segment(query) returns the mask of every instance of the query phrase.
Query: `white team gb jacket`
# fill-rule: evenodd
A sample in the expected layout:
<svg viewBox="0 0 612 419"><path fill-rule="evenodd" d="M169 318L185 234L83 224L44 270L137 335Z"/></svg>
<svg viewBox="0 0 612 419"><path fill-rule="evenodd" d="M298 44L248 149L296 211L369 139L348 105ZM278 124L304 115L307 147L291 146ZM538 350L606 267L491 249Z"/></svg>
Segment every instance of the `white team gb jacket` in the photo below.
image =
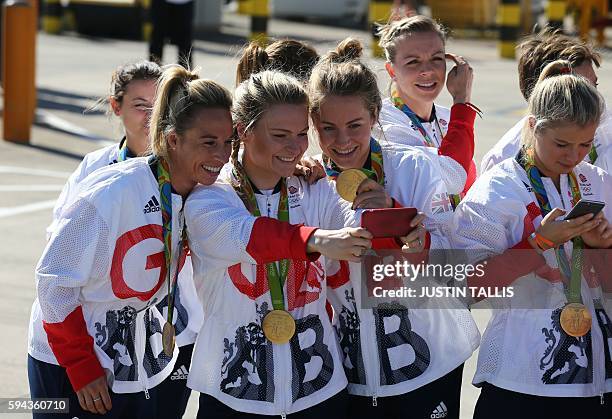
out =
<svg viewBox="0 0 612 419"><path fill-rule="evenodd" d="M225 170L213 186L196 188L187 200L185 211L196 281L203 283L202 297L205 320L194 349L188 386L195 390L211 395L234 410L255 414L278 415L294 413L322 402L344 389L347 385L333 328L326 312L327 282L326 261L324 257L307 259L304 244L313 228L302 227L288 241L285 229L293 228L287 222L283 228L267 224L267 217L277 218L280 193L269 190L255 196L263 217L252 217L230 184L224 182L231 170ZM290 177L288 183L289 223L335 229L355 224L355 214L348 203L343 204L333 188L325 179L311 186L300 178ZM296 333L288 344L273 344L265 338L261 326L262 319L272 306L264 261L278 260L279 255L293 256L283 289L284 307L296 320Z"/></svg>
<svg viewBox="0 0 612 419"><path fill-rule="evenodd" d="M583 277L581 287L582 300L591 312L593 320L591 331L583 337L576 338L566 335L560 327L559 315L567 300L553 249L544 252L546 264L513 282L514 294L507 307L495 310L482 339L474 383L478 385L484 382L512 391L541 396L570 397L590 397L612 391L612 362L611 357L612 327L609 303L603 296L597 279ZM507 159L482 175L472 187L454 214L454 246L459 249L480 249L483 255L499 254L525 240L542 222L541 212L526 173L515 159ZM612 177L602 170L582 161L574 170L579 186L582 198L606 202L605 213L607 219L612 220ZM567 175L561 175L559 193L550 178L541 178L552 208L557 207L569 212L572 207ZM571 260L571 241L565 244Z"/></svg>
<svg viewBox="0 0 612 419"><path fill-rule="evenodd" d="M485 172L504 160L509 158L513 158L519 153L521 146L521 133L527 121L527 117L524 117L507 131L499 141L484 156L481 163L481 173ZM598 157L594 164L609 172L612 168L611 164L612 146L612 112L606 110L602 118L602 121L596 131L593 146L597 150ZM586 155L584 160L589 162L589 155Z"/></svg>
<svg viewBox="0 0 612 419"><path fill-rule="evenodd" d="M149 389L163 381L171 372L178 352L177 348L170 358L162 351L161 332L166 319L158 307L166 297L167 288L158 182L146 158L134 158L99 170L80 183L75 201L64 209L36 269L38 296L49 341L55 357L66 369L74 388L78 388L90 382L94 371L100 371L96 359L104 369L113 392L132 393ZM181 269L191 270L184 255L177 261L180 234L182 227L182 197L172 193L173 221L172 243L173 249L172 276L179 265ZM34 327L34 341L46 338ZM202 321L201 317L193 320L197 323Z"/></svg>
<svg viewBox="0 0 612 419"><path fill-rule="evenodd" d="M185 267L179 272L178 285L175 297L175 312L173 318L176 334L176 342L178 347L194 343L197 332L201 326L202 316L202 311L193 282L191 263L191 257L187 255ZM56 202L53 212L53 220L47 229L47 240L56 229L62 213L76 197L80 184L92 173L97 170L118 163L118 153L124 139L120 143L111 145L87 154L77 168L69 178ZM34 300L32 307L29 327L28 346L28 352L33 358L48 363L57 365L58 361L49 346L45 331L42 325L42 315L38 299ZM158 199L151 199L141 211L157 215L161 215ZM167 299L163 298L158 304L158 309L167 318Z"/></svg>
<svg viewBox="0 0 612 419"><path fill-rule="evenodd" d="M334 308L335 316L334 322L338 335L351 394L374 397L399 395L419 388L447 374L467 360L478 346L480 334L469 312L461 302L453 306L441 307L438 301L432 301L431 308L384 310L364 309L361 305L361 264L349 263L347 271L345 264L327 279L330 290L329 299ZM434 218L452 215L452 208L435 160L416 149L395 151L383 148L383 163L385 175L385 190L404 207L415 207ZM450 245L444 233L426 224L431 235L431 249L449 249Z"/></svg>
<svg viewBox="0 0 612 419"><path fill-rule="evenodd" d="M403 112L395 107L390 98L384 98L379 119L380 128L376 123L373 128L373 133L382 146L401 146L417 147L424 152L443 161L439 168L443 169L440 174L447 187L447 191L452 194L462 192L467 181L472 182L476 175L475 171L468 175L460 164L451 157L438 154L438 149L447 133L451 117L451 109L434 104L436 116L440 125L429 122L422 122L423 126L434 143L435 147L428 146L418 130ZM475 168L472 162L471 170Z"/></svg>

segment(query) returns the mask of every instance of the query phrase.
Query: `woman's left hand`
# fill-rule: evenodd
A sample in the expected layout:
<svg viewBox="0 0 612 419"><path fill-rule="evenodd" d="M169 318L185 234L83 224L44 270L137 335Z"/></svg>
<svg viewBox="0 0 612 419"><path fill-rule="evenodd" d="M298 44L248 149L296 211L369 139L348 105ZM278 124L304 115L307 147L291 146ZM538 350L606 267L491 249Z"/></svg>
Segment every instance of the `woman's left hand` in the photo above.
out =
<svg viewBox="0 0 612 419"><path fill-rule="evenodd" d="M366 209L389 208L393 206L393 202L391 198L385 190L383 186L371 179L365 179L359 186L357 190L357 195L353 203L352 209Z"/></svg>
<svg viewBox="0 0 612 419"><path fill-rule="evenodd" d="M598 221L598 225L590 230L582 234L581 236L585 244L592 248L606 249L612 247L612 227L601 211L593 220Z"/></svg>
<svg viewBox="0 0 612 419"><path fill-rule="evenodd" d="M419 212L412 220L410 224L411 227L417 227L412 231L408 235L404 237L400 237L400 239L404 244L402 251L406 253L418 253L422 252L425 248L427 231L423 224L426 217L425 213Z"/></svg>
<svg viewBox="0 0 612 419"><path fill-rule="evenodd" d="M473 69L465 59L461 56L449 53L445 54L446 59L452 60L455 64L448 74L447 79L447 89L453 98L453 104L463 103L467 103L471 101L472 86L473 80Z"/></svg>
<svg viewBox="0 0 612 419"><path fill-rule="evenodd" d="M313 184L326 176L325 170L321 162L311 157L303 157L300 161L296 166L294 171L294 175L303 177L309 184Z"/></svg>

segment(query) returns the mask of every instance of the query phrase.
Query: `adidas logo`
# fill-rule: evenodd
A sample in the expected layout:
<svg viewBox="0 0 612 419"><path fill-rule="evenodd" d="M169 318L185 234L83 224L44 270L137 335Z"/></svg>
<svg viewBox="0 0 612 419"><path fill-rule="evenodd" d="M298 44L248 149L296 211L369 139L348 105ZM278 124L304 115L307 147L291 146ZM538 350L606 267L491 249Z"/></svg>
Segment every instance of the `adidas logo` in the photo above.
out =
<svg viewBox="0 0 612 419"><path fill-rule="evenodd" d="M448 410L446 406L442 400L430 416L431 419L446 418L448 415Z"/></svg>
<svg viewBox="0 0 612 419"><path fill-rule="evenodd" d="M145 214L155 212L159 212L160 210L160 205L156 197L152 196L148 202L144 207L143 211Z"/></svg>
<svg viewBox="0 0 612 419"><path fill-rule="evenodd" d="M170 378L172 380L186 380L188 377L188 371L184 365L180 366L177 370L173 372Z"/></svg>

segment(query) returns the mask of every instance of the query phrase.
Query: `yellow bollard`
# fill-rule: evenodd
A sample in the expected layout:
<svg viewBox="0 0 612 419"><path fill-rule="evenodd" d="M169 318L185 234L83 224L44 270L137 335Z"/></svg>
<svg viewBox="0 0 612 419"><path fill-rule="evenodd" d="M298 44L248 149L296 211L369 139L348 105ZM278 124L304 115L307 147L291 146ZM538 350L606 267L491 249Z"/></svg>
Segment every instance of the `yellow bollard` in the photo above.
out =
<svg viewBox="0 0 612 419"><path fill-rule="evenodd" d="M563 31L563 21L566 14L566 0L548 0L546 8L546 15L548 19L548 25L555 28L559 28Z"/></svg>
<svg viewBox="0 0 612 419"><path fill-rule="evenodd" d="M62 29L62 6L59 0L44 0L43 12L42 21L42 29L46 32L52 34L59 34Z"/></svg>
<svg viewBox="0 0 612 419"><path fill-rule="evenodd" d="M521 10L519 0L502 0L501 4L498 6L497 17L497 22L499 30L499 41L498 46L500 57L514 59L515 55L516 42L518 37L519 27L521 23Z"/></svg>
<svg viewBox="0 0 612 419"><path fill-rule="evenodd" d="M251 15L250 40L258 43L263 46L267 45L268 41L267 28L269 15L268 0L251 0Z"/></svg>
<svg viewBox="0 0 612 419"><path fill-rule="evenodd" d="M141 36L143 41L149 42L151 38L153 28L151 20L151 0L142 0L140 4L141 4L142 18L142 23Z"/></svg>
<svg viewBox="0 0 612 419"><path fill-rule="evenodd" d="M377 24L383 24L388 22L390 18L393 5L393 0L370 0L368 19L370 25L372 36L371 47L373 56L380 58L384 57L384 51L379 45L379 40L380 38L377 33Z"/></svg>
<svg viewBox="0 0 612 419"><path fill-rule="evenodd" d="M239 14L250 15L252 14L253 4L253 0L238 0L238 8L237 13Z"/></svg>
<svg viewBox="0 0 612 419"><path fill-rule="evenodd" d="M37 21L36 10L28 0L7 0L3 6L2 37L2 76L4 91L3 118L3 138L8 141L29 143L36 103L35 78L35 50Z"/></svg>

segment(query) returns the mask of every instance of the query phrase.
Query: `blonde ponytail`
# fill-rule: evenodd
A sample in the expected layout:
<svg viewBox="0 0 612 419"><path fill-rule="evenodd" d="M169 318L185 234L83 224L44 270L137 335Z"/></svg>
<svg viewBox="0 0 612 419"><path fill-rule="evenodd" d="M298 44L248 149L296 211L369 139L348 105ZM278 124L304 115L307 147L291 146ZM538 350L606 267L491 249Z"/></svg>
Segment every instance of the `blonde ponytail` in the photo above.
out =
<svg viewBox="0 0 612 419"><path fill-rule="evenodd" d="M214 81L200 78L196 72L188 70L181 66L175 65L166 69L160 78L150 123L150 134L152 153L160 157L168 157L166 136L171 132L181 134L190 127L196 110L203 108L224 108L231 109L232 103L231 95L228 90Z"/></svg>

